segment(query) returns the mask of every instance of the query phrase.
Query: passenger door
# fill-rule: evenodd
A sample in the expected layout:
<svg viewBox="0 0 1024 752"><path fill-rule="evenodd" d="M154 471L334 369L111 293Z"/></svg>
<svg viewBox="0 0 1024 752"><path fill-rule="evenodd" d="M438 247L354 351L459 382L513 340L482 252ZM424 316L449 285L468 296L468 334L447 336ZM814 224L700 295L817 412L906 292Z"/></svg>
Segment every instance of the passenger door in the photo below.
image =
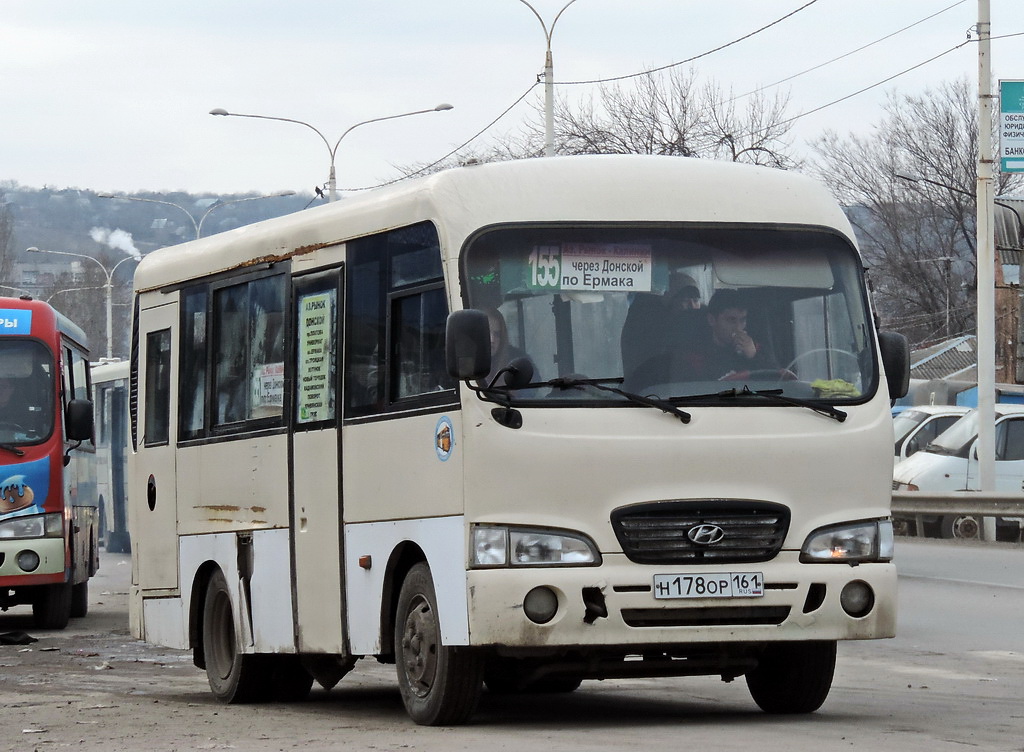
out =
<svg viewBox="0 0 1024 752"><path fill-rule="evenodd" d="M152 307L140 306L136 385L137 391L137 421L134 427L137 450L133 458L129 493L133 540L132 553L136 584L144 590L162 589L169 590L178 588L178 567L175 442L176 427L170 416L176 413L176 402L177 360L173 355L178 342L174 335L178 319L176 302Z"/></svg>
<svg viewBox="0 0 1024 752"><path fill-rule="evenodd" d="M291 319L295 344L293 369L295 385L291 419L291 520L295 585L295 612L297 647L300 652L346 653L347 643L344 628L342 505L340 477L341 436L340 427L341 396L339 382L342 322L342 269L295 277Z"/></svg>

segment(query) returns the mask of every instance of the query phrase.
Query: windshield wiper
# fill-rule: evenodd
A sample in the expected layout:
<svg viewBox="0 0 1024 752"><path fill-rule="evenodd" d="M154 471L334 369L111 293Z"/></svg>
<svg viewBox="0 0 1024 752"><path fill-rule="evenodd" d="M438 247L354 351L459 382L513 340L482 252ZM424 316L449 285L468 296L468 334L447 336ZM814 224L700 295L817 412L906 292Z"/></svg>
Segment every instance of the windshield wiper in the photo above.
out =
<svg viewBox="0 0 1024 752"><path fill-rule="evenodd" d="M757 397L784 404L800 407L804 407L831 418L839 422L844 422L847 417L847 413L831 406L817 402L791 397L784 395L782 389L751 390L745 385L742 390L731 389L720 392L713 396L720 398L732 398Z"/></svg>
<svg viewBox="0 0 1024 752"><path fill-rule="evenodd" d="M609 392L623 397L633 403L658 409L677 418L684 424L691 422L690 414L678 408L669 402L658 398L638 394L607 385L611 383L622 383L623 378L588 379L566 376L556 378L548 381L529 385L532 386L549 386L561 389L567 389L585 386L589 386L599 390Z"/></svg>
<svg viewBox="0 0 1024 752"><path fill-rule="evenodd" d="M12 453L19 457L24 456L25 452L21 449L13 445L5 443L0 443L0 449L2 449Z"/></svg>

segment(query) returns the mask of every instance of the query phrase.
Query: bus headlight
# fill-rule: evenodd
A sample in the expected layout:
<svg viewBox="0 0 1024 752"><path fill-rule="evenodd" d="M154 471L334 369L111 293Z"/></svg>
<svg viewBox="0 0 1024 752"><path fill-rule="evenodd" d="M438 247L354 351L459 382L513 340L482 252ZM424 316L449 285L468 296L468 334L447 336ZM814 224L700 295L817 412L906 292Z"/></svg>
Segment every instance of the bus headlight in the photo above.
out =
<svg viewBox="0 0 1024 752"><path fill-rule="evenodd" d="M492 567L543 566L586 566L601 563L596 546L586 537L581 534L555 530L520 528L491 525L477 525L472 528L471 539L471 566L481 568Z"/></svg>
<svg viewBox="0 0 1024 752"><path fill-rule="evenodd" d="M60 513L42 515L34 515L16 518L0 522L0 539L20 539L50 537L63 537L63 521Z"/></svg>
<svg viewBox="0 0 1024 752"><path fill-rule="evenodd" d="M800 561L804 563L838 563L887 562L892 560L894 541L891 519L863 522L830 526L814 531L806 540L801 550Z"/></svg>

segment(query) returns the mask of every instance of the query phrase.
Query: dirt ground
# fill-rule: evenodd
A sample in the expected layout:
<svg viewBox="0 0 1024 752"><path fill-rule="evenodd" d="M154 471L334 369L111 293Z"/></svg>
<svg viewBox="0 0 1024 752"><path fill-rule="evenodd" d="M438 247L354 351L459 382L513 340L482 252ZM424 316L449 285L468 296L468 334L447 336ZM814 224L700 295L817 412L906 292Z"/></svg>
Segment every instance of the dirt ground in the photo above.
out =
<svg viewBox="0 0 1024 752"><path fill-rule="evenodd" d="M130 574L129 556L102 554L100 574L91 582L90 614L61 631L34 630L28 606L0 614L0 637L24 632L36 642L0 646L0 752L43 752L67 748L103 752L237 749L258 752L277 750L510 750L537 749L549 752L619 751L632 748L761 749L806 752L828 748L944 752L969 748L1020 752L1024 678L1019 626L1024 589L1018 585L1020 550L958 551L954 575L936 576L950 552L918 546L901 582L901 634L894 640L842 644L833 691L822 710L807 717L780 718L761 714L740 681L726 684L713 677L589 682L572 695L483 695L478 713L466 727L436 728L418 727L405 715L393 668L365 659L330 692L315 686L308 702L227 707L211 697L204 672L192 666L190 653L144 645L128 635L127 598Z"/></svg>

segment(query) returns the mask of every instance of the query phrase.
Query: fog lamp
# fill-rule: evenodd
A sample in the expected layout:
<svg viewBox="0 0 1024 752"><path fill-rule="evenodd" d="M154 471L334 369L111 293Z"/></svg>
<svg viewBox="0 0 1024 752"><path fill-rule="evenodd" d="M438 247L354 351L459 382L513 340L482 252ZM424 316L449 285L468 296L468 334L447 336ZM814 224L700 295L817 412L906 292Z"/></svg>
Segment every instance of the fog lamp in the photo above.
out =
<svg viewBox="0 0 1024 752"><path fill-rule="evenodd" d="M855 618L860 618L866 615L872 610L875 600L872 589L867 583L858 580L846 584L841 591L840 600L841 606L848 615Z"/></svg>
<svg viewBox="0 0 1024 752"><path fill-rule="evenodd" d="M558 610L558 597L549 587L541 586L532 589L526 596L523 604L524 612L531 621L538 624L545 624L553 619Z"/></svg>
<svg viewBox="0 0 1024 752"><path fill-rule="evenodd" d="M23 550L17 554L16 560L18 565L23 572L33 572L40 566L40 557L35 551L29 550Z"/></svg>

